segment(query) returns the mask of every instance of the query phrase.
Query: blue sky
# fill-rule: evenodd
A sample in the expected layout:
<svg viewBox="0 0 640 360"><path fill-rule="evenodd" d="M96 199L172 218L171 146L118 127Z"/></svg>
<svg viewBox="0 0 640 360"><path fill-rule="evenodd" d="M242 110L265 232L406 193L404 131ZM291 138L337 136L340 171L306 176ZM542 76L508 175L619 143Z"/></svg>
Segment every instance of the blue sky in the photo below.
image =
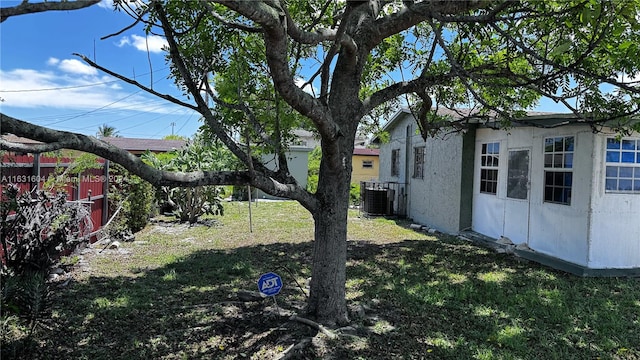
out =
<svg viewBox="0 0 640 360"><path fill-rule="evenodd" d="M198 114L149 95L138 89L92 68L71 54L79 53L97 61L100 65L125 75L133 77L145 85L150 86L152 71L155 90L181 97L172 81L167 79L169 71L161 49L165 40L154 36L146 37L141 24L118 36L103 40L99 38L119 31L134 21L124 13L114 11L110 3L104 1L98 5L80 10L65 12L50 12L26 15L9 18L0 25L0 97L4 100L0 104L1 111L8 115L40 125L48 126L57 129L93 135L103 123L117 128L122 136L158 138L173 133L190 137L200 125ZM0 0L2 8L19 2ZM147 58L147 44L150 50Z"/></svg>
<svg viewBox="0 0 640 360"><path fill-rule="evenodd" d="M172 133L185 136L193 135L200 124L198 114L155 97L92 68L71 54L78 53L85 55L105 67L131 77L148 86L152 80L149 74L153 73L153 89L181 98L181 94L167 77L169 72L161 49L165 41L161 37L146 36L141 25L106 40L100 38L118 31L132 23L132 19L124 13L114 11L110 0L85 9L66 12L49 12L12 17L0 24L0 99L0 111L8 115L37 124L57 129L95 135L100 125L107 124L116 128L123 137L161 138ZM542 101L537 110L567 112L559 106L549 101ZM19 1L0 0L2 7L14 5Z"/></svg>

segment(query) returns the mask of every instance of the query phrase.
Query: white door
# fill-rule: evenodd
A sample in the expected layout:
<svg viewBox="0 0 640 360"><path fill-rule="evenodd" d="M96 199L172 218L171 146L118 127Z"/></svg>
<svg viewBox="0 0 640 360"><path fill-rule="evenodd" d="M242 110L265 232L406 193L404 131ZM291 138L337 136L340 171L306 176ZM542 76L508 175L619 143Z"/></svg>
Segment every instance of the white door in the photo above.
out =
<svg viewBox="0 0 640 360"><path fill-rule="evenodd" d="M509 149L508 154L507 184L504 213L504 224L503 235L511 240L514 244L527 243L529 236L530 190L530 149L526 148Z"/></svg>
<svg viewBox="0 0 640 360"><path fill-rule="evenodd" d="M504 229L504 193L503 186L500 185L504 177L503 172L506 167L504 163L504 152L500 141L491 141L476 144L476 166L474 179L474 188L472 225L472 229L477 232L486 236L497 239L501 236Z"/></svg>

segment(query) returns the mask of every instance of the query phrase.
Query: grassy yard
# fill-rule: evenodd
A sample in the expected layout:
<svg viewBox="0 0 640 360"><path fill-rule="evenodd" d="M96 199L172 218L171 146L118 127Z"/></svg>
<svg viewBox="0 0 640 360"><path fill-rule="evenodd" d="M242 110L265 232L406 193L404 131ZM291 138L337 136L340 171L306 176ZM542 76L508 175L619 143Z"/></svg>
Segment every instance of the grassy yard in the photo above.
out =
<svg viewBox="0 0 640 360"><path fill-rule="evenodd" d="M249 232L248 203L225 203L225 216L216 218L211 227L156 223L137 234L136 242L123 244L121 249L85 254L89 267L75 269L71 285L56 292L53 320L37 333L36 358L59 359L275 359L285 350L305 339L312 339L296 358L380 359L640 359L640 279L607 279L579 278L487 250L449 236L430 236L408 229L408 224L392 220L359 218L357 211L350 212L347 296L354 320L346 335L331 339L303 324L288 320L292 314L300 312L305 302L304 288L310 271L313 232L311 216L295 202L261 202L253 207L253 233ZM256 282L261 272L278 271L286 285L274 301L240 303L237 298L237 290L257 290Z"/></svg>

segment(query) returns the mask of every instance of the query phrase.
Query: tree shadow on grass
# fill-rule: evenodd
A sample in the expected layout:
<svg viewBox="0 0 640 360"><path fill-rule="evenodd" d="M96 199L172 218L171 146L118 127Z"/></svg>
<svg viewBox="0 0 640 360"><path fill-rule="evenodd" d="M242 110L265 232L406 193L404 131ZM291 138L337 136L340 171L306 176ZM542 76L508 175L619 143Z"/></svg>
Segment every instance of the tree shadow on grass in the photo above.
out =
<svg viewBox="0 0 640 360"><path fill-rule="evenodd" d="M241 358L262 352L267 358L280 352L303 337L313 335L314 331L306 326L289 322L287 315L300 311L304 303L304 295L294 283L308 276L307 262L309 244L276 244L267 246L246 247L233 250L210 250L198 251L166 266L154 269L132 269L130 276L108 277L91 277L86 281L77 282L57 294L55 312L56 332L46 332L41 355L46 358L75 359L226 358ZM237 290L256 290L259 274L278 269L288 286L277 296L278 308L271 298L258 302L239 302L237 296Z"/></svg>
<svg viewBox="0 0 640 360"><path fill-rule="evenodd" d="M364 241L349 242L348 297L350 305L360 305L364 312L354 312L351 336L315 341L298 358L461 359L480 358L629 358L640 355L637 342L639 283L632 279L582 279L519 261L444 236L438 241L420 240L380 245ZM157 269L133 269L130 275L115 277L94 277L74 284L56 294L54 330L38 334L42 344L36 357L52 359L156 359L199 358L218 359L272 359L292 345L317 333L308 326L289 320L291 314L302 312L306 297L299 288L310 275L312 243L244 246L233 250L201 250ZM283 278L285 287L276 298L278 308L271 298L260 302L240 303L235 295L238 290L256 290L259 274L276 270Z"/></svg>
<svg viewBox="0 0 640 360"><path fill-rule="evenodd" d="M640 354L640 345L637 337L640 284L637 279L607 279L579 278L507 255L494 253L449 236L441 236L438 241L407 241L378 247L371 257L359 257L351 261L347 278L358 284L359 294L353 301L373 302L373 312L378 314L378 321L369 327L374 335L368 337L368 354L384 354L382 358L426 358L449 359L496 358L554 358L558 359L637 358Z"/></svg>

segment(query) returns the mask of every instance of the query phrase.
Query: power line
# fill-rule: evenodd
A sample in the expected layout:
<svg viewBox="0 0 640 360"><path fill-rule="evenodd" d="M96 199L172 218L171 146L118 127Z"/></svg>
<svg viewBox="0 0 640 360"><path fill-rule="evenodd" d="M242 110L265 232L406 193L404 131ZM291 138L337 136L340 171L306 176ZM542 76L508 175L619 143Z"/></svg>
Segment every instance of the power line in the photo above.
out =
<svg viewBox="0 0 640 360"><path fill-rule="evenodd" d="M96 112L100 110L108 107L126 99L141 92L143 90L139 90L137 91L117 100L111 103L105 105L96 109L91 110L87 112L65 119L57 121L44 125L45 126L49 126L64 122L83 116Z"/></svg>
<svg viewBox="0 0 640 360"><path fill-rule="evenodd" d="M180 132L189 122L193 117L195 113L196 112L192 112L189 117L177 131L177 133L181 133Z"/></svg>
<svg viewBox="0 0 640 360"><path fill-rule="evenodd" d="M63 90L81 88L90 87L109 84L119 82L117 79L112 81L97 83L82 85L71 86L59 87L48 88L34 89L28 89L6 90L0 90L1 93L14 93L33 92L54 91L59 90Z"/></svg>
<svg viewBox="0 0 640 360"><path fill-rule="evenodd" d="M120 80L111 80L113 81L102 82L82 85L66 86L48 88L30 89L1 90L0 89L0 93L12 93L33 92L51 91L72 89L90 87L104 85L113 83L120 82ZM164 67L164 68L138 75L142 76L150 74L167 69L169 67Z"/></svg>

